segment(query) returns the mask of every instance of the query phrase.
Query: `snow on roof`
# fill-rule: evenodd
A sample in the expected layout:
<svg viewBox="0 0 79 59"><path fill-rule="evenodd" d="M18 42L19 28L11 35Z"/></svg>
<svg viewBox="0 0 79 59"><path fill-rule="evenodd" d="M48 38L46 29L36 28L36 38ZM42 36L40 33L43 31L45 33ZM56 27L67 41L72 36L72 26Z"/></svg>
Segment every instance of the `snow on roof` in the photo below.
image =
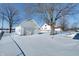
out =
<svg viewBox="0 0 79 59"><path fill-rule="evenodd" d="M41 27L46 26L44 25L49 26L51 26L46 23L44 23ZM57 25L55 25L55 28L61 28L61 26Z"/></svg>
<svg viewBox="0 0 79 59"><path fill-rule="evenodd" d="M51 29L49 25L45 23L43 26L41 26L40 30L51 30Z"/></svg>

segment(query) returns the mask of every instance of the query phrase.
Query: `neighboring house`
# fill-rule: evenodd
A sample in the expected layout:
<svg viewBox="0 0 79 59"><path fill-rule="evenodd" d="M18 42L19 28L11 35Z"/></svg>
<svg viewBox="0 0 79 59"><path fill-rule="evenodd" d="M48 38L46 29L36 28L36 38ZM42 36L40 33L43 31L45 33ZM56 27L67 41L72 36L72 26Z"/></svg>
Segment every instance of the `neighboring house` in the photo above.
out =
<svg viewBox="0 0 79 59"><path fill-rule="evenodd" d="M43 32L50 31L51 29L49 25L45 23L45 24L41 26L40 31Z"/></svg>
<svg viewBox="0 0 79 59"><path fill-rule="evenodd" d="M51 30L51 29L50 25L49 25L45 23L42 27L41 25L40 32L50 32ZM61 30L61 28L56 26L55 27L55 31L60 32Z"/></svg>
<svg viewBox="0 0 79 59"><path fill-rule="evenodd" d="M23 21L22 23L15 27L15 33L19 35L30 35L36 33L37 33L37 32L39 29L39 27L35 20L31 19L29 20Z"/></svg>

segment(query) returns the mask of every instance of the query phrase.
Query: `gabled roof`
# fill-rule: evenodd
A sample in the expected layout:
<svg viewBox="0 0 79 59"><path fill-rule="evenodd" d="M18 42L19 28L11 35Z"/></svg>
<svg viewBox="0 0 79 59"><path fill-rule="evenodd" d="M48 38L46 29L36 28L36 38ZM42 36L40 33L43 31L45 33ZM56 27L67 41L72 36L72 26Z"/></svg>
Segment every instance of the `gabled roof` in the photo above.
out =
<svg viewBox="0 0 79 59"><path fill-rule="evenodd" d="M61 28L61 26L56 24L55 27L56 28ZM40 27L46 26L44 25L51 26L49 25L46 23L45 23Z"/></svg>
<svg viewBox="0 0 79 59"><path fill-rule="evenodd" d="M31 27L35 26L39 28L39 26L35 20L33 19L29 19L27 20L26 20L20 23L19 25L23 26L24 27L28 27L26 26Z"/></svg>
<svg viewBox="0 0 79 59"><path fill-rule="evenodd" d="M51 29L49 25L45 23L45 24L42 25L44 26L41 26L40 30L51 30Z"/></svg>

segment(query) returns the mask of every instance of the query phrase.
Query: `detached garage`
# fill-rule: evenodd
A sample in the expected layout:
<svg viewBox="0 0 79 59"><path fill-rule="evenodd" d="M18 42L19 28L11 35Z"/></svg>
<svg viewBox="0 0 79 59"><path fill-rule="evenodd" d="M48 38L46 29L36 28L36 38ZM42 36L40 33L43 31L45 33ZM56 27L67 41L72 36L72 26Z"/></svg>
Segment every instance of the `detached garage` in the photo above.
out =
<svg viewBox="0 0 79 59"><path fill-rule="evenodd" d="M19 35L31 35L38 32L39 31L39 27L35 20L31 19L29 20L23 21L22 23L15 27L15 33Z"/></svg>

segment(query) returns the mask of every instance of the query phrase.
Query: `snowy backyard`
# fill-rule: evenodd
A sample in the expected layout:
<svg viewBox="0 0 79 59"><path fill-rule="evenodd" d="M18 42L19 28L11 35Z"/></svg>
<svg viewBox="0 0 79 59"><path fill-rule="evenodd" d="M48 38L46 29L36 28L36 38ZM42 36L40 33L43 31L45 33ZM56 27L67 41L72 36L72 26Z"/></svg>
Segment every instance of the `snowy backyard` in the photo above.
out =
<svg viewBox="0 0 79 59"><path fill-rule="evenodd" d="M22 50L26 56L79 56L79 40L75 40L71 37L70 33L69 35L67 34L61 33L63 34L59 34L52 36L54 35L49 35L49 33L41 34L27 35L28 36L24 35L26 36L21 36L17 35L14 33L10 34L8 33L4 33L4 34L1 40L0 41L0 55L3 56L19 56L17 55L22 56L22 54L20 50L17 46L13 41L14 40L15 40Z"/></svg>
<svg viewBox="0 0 79 59"><path fill-rule="evenodd" d="M15 3L7 4L9 3L4 4L6 3L1 3L0 6L0 56L79 56L79 4L73 3L50 3L52 4L48 3Z"/></svg>

